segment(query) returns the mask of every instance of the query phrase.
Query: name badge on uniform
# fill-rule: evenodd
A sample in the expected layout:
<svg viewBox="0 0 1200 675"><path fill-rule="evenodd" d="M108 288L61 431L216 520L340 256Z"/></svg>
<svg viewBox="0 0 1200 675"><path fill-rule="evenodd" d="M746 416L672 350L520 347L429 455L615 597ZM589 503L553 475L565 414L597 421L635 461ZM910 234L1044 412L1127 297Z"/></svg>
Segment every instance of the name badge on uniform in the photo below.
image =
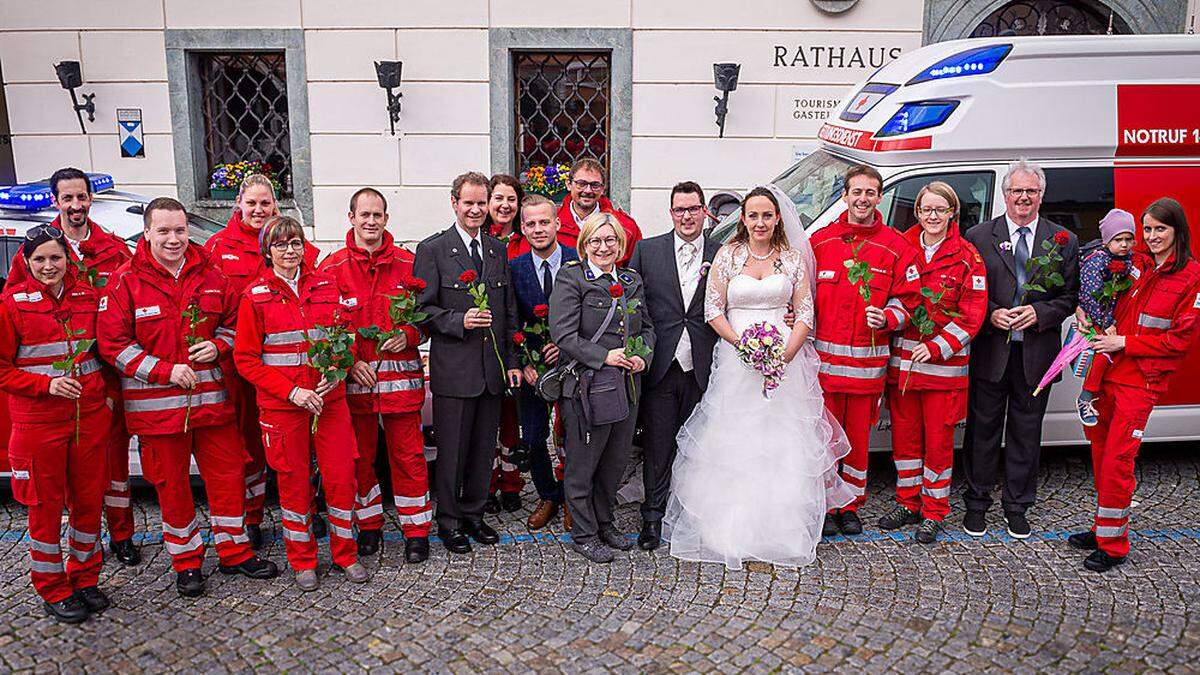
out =
<svg viewBox="0 0 1200 675"><path fill-rule="evenodd" d="M340 297L340 304L348 308L352 308L357 306L357 297Z"/></svg>
<svg viewBox="0 0 1200 675"><path fill-rule="evenodd" d="M232 254L222 254L222 260L240 260L239 256Z"/></svg>
<svg viewBox="0 0 1200 675"><path fill-rule="evenodd" d="M835 276L835 270L820 270L818 273L818 280L824 280L833 279Z"/></svg>
<svg viewBox="0 0 1200 675"><path fill-rule="evenodd" d="M1140 278L1141 272L1139 268L1135 266L1131 266L1129 273L1129 276L1135 280Z"/></svg>
<svg viewBox="0 0 1200 675"><path fill-rule="evenodd" d="M1200 309L1200 293L1197 293L1197 295L1194 303L1193 306L1194 309Z"/></svg>
<svg viewBox="0 0 1200 675"><path fill-rule="evenodd" d="M161 314L161 310L158 305L145 307L135 308L135 320L157 316Z"/></svg>
<svg viewBox="0 0 1200 675"><path fill-rule="evenodd" d="M15 301L20 302L30 302L28 303L40 302L43 298L41 291L36 291L32 293L15 293L13 297Z"/></svg>
<svg viewBox="0 0 1200 675"><path fill-rule="evenodd" d="M1144 435L1144 430L1140 429L1134 429L1132 433L1132 437L1136 439L1142 439Z"/></svg>
<svg viewBox="0 0 1200 675"><path fill-rule="evenodd" d="M251 294L260 294L269 293L269 288L265 285L258 285L251 288Z"/></svg>
<svg viewBox="0 0 1200 675"><path fill-rule="evenodd" d="M98 306L98 311L106 311L107 305L108 296L104 296L100 298Z"/></svg>
<svg viewBox="0 0 1200 675"><path fill-rule="evenodd" d="M979 275L972 275L972 289L976 291L981 291L986 289L986 280L985 276Z"/></svg>
<svg viewBox="0 0 1200 675"><path fill-rule="evenodd" d="M906 281L911 282L918 280L920 275L918 270L915 265L910 265L906 271Z"/></svg>

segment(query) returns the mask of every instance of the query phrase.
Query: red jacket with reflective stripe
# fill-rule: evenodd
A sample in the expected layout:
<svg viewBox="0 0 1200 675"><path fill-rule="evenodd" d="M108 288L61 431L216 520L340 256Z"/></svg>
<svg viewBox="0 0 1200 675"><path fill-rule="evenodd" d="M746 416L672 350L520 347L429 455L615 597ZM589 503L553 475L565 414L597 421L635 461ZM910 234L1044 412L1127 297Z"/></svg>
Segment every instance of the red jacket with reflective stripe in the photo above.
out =
<svg viewBox="0 0 1200 675"><path fill-rule="evenodd" d="M346 247L333 253L321 263L319 270L335 277L346 293L342 303L353 308L353 325L355 329L373 325L386 331L395 327L389 315L389 295L395 295L413 281L413 254L395 244L391 234L385 231L382 245L373 254L357 246L352 229L346 236ZM425 398L425 374L417 347L422 338L420 331L411 325L401 326L407 338L408 346L398 354L389 352L380 357L376 341L357 338L358 357L372 365L378 375L375 388L364 387L351 380L347 381L347 397L351 412L355 414L412 412L422 409Z"/></svg>
<svg viewBox="0 0 1200 675"><path fill-rule="evenodd" d="M1190 349L1194 348L1200 328L1200 262L1191 259L1182 270L1172 273L1165 271L1175 263L1173 256L1160 266L1156 266L1149 256L1134 256L1139 275L1130 290L1118 300L1115 312L1117 334L1125 337L1125 349L1116 359L1114 366L1107 371L1104 379L1148 390L1160 394L1167 390L1170 378Z"/></svg>
<svg viewBox="0 0 1200 675"><path fill-rule="evenodd" d="M921 270L920 285L933 293L943 293L937 308L923 294L921 300L933 323L933 333L922 334L915 322L910 321L902 333L893 338L888 378L889 384L898 384L907 390L952 390L967 389L968 383L969 343L981 329L987 313L986 268L978 251L960 235L957 223L951 223L946 236L929 262L924 262L924 252L920 248L921 227L915 226L903 235L918 251L918 263ZM922 342L929 347L931 360L922 364L913 364L910 359L912 350ZM946 316L947 311L957 313L958 317Z"/></svg>
<svg viewBox="0 0 1200 675"><path fill-rule="evenodd" d="M889 356L891 333L904 328L910 320L910 313L920 302L920 275L917 263L917 250L898 233L884 225L877 211L874 222L867 226L851 225L844 214L836 221L814 233L811 239L817 266L815 346L820 358L820 381L824 391L859 394L878 394L883 392ZM870 305L885 309L886 326L877 332L867 327L865 313L867 304L860 295L858 286L849 282L845 263L853 257L855 249L857 259L868 263L872 272Z"/></svg>
<svg viewBox="0 0 1200 675"><path fill-rule="evenodd" d="M238 297L205 252L196 246L189 246L178 279L153 258L145 239L139 242L133 260L115 274L99 311L100 351L105 360L115 365L120 373L126 423L130 433L156 435L183 433L186 418L189 430L233 422L234 415L220 361L231 354ZM197 341L211 341L218 347L218 359L207 364L188 361L188 337L194 335ZM190 392L169 382L174 364L190 365L199 381ZM192 304L198 307L204 319L193 330L184 313Z"/></svg>
<svg viewBox="0 0 1200 675"><path fill-rule="evenodd" d="M86 266L97 271L99 279L107 279L132 257L127 243L119 237L107 231L89 219L89 237L79 244L82 261ZM6 288L31 278L24 257L18 252L12 262ZM73 248L68 244L68 257L74 263L80 262ZM59 217L49 224L53 227L61 229ZM67 271L77 273L76 268L72 267ZM106 282L99 283L102 288Z"/></svg>
<svg viewBox="0 0 1200 675"><path fill-rule="evenodd" d="M14 422L35 423L74 422L76 411L75 400L50 395L48 386L53 378L71 375L69 371L56 368L53 363L65 360L77 341L96 338L96 316L99 294L92 286L76 282L73 275L66 274L61 298L54 298L43 283L31 278L8 286L0 303L0 389L9 394L9 411ZM93 348L76 359L76 379L84 388L79 401L81 414L96 410L105 405L106 386ZM73 334L68 337L63 321Z"/></svg>
<svg viewBox="0 0 1200 675"><path fill-rule="evenodd" d="M204 248L210 255L214 263L229 280L235 293L240 295L251 281L255 280L268 270L261 252L258 240L259 231L242 221L240 210L235 210L229 220L225 229L215 234L205 243ZM314 245L305 241L305 262L310 266L315 266L320 251Z"/></svg>
<svg viewBox="0 0 1200 675"><path fill-rule="evenodd" d="M353 321L353 309L340 304L343 294L336 279L331 275L313 270L304 262L297 278L299 297L271 270L264 271L243 293L239 310L233 360L240 375L256 389L258 404L262 409L300 411L288 398L295 387L315 390L320 378L316 370L308 365L308 339L319 340L327 336L323 328L333 325L335 321ZM345 398L345 383L341 383L322 397L326 403Z"/></svg>

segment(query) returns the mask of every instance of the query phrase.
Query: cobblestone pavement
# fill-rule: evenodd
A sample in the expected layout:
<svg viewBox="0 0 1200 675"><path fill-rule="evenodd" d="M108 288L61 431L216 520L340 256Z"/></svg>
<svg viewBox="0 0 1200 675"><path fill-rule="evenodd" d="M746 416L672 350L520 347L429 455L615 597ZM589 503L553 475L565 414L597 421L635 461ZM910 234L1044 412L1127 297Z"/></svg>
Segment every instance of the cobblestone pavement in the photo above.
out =
<svg viewBox="0 0 1200 675"><path fill-rule="evenodd" d="M1041 476L1040 505L1031 513L1036 536L1022 543L997 532L977 541L962 534L958 484L947 539L931 549L875 530L874 521L889 506L891 473L883 456L875 459L865 535L823 543L816 564L799 571L756 564L741 572L673 560L666 552L620 554L611 566L590 566L566 550L555 534L532 535L523 525L527 511L488 518L506 535L500 545L453 558L438 545L425 565L406 565L390 510L385 552L368 563L376 577L366 586L355 586L327 570L327 551L322 545L322 588L308 595L295 590L289 573L267 583L212 574L207 597L191 601L178 597L160 537L148 536L143 565L130 570L109 562L101 580L117 606L81 627L60 626L45 617L29 583L24 509L8 499L0 516L0 670L157 671L295 670L344 671L360 668L430 671L744 671L789 670L1092 672L1195 672L1200 662L1200 540L1196 514L1200 501L1200 448L1191 443L1146 451L1139 470L1134 549L1128 564L1102 576L1082 570L1082 555L1062 541L1069 531L1087 524L1094 505L1086 453L1079 449L1047 451ZM139 531L157 532L157 511L151 494L137 499ZM631 533L637 528L637 508L624 505L618 523ZM265 553L283 565L283 546L277 539ZM272 510L270 534L278 531L278 512ZM1003 531L994 510L989 525ZM205 570L216 565L211 552Z"/></svg>

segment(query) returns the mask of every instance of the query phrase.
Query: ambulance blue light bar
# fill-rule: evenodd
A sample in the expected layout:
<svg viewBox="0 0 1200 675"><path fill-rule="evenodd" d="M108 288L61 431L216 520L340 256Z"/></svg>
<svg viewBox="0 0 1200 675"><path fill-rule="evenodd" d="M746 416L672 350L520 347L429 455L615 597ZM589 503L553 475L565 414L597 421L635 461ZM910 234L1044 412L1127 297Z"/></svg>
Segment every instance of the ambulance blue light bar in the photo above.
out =
<svg viewBox="0 0 1200 675"><path fill-rule="evenodd" d="M875 138L896 136L936 127L944 124L959 105L959 101L953 100L931 100L904 104L898 112L875 134Z"/></svg>
<svg viewBox="0 0 1200 675"><path fill-rule="evenodd" d="M926 69L906 83L907 86L929 81L979 75L993 72L1013 49L1011 43L974 48L951 56Z"/></svg>
<svg viewBox="0 0 1200 675"><path fill-rule="evenodd" d="M27 211L37 211L50 207L52 203L52 192L48 179L39 182L0 187L0 208ZM110 174L91 173L87 174L93 193L109 190L114 187L114 180Z"/></svg>

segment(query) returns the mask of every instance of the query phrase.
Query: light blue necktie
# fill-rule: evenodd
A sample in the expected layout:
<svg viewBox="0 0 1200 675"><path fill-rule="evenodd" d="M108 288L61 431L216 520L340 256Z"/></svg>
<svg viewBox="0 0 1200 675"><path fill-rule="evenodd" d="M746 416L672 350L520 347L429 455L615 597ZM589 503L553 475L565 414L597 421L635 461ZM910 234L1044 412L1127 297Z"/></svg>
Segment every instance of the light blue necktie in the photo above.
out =
<svg viewBox="0 0 1200 675"><path fill-rule="evenodd" d="M1028 225L1017 228L1018 238L1015 248L1015 255L1017 279L1017 287L1013 302L1014 307L1022 304L1022 297L1025 293L1024 286L1028 281L1029 275L1028 266L1030 258L1030 250L1027 237L1031 233ZM1012 331L1012 339L1016 341L1023 340L1023 331Z"/></svg>

